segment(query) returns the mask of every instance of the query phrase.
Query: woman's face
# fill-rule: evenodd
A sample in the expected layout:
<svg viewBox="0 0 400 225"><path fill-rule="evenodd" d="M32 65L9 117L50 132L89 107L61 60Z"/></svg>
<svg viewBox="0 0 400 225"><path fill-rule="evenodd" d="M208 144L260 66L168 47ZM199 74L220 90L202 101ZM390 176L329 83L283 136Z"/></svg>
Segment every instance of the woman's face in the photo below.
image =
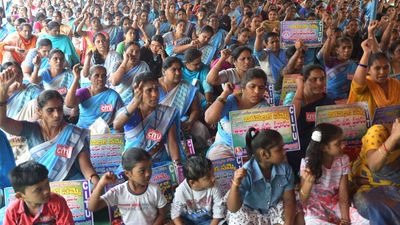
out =
<svg viewBox="0 0 400 225"><path fill-rule="evenodd" d="M251 68L254 67L254 63L252 55L250 51L244 50L246 51L241 52L239 56L235 62L234 61L235 68L242 71L246 71Z"/></svg>
<svg viewBox="0 0 400 225"><path fill-rule="evenodd" d="M93 30L99 30L101 29L101 25L99 20L97 19L93 19L90 24L91 24L92 31Z"/></svg>
<svg viewBox="0 0 400 225"><path fill-rule="evenodd" d="M201 67L202 63L201 61L201 57L200 57L196 59L191 62L189 62L185 64L188 70L189 69L191 71L199 71Z"/></svg>
<svg viewBox="0 0 400 225"><path fill-rule="evenodd" d="M350 58L352 54L353 48L352 43L348 42L343 42L337 47L336 52L339 60L345 61L349 59L351 59Z"/></svg>
<svg viewBox="0 0 400 225"><path fill-rule="evenodd" d="M91 75L90 73L90 78L91 84L94 89L101 89L105 87L106 83L107 76L106 72L103 68L99 68L99 67L95 69Z"/></svg>
<svg viewBox="0 0 400 225"><path fill-rule="evenodd" d="M304 64L304 55L305 54L301 53L295 63L294 69L295 68L297 70L301 70L303 68Z"/></svg>
<svg viewBox="0 0 400 225"><path fill-rule="evenodd" d="M384 58L380 58L380 59L375 60L372 64L369 69L369 73L372 79L379 84L383 84L387 82L387 80L390 70L390 65L388 60Z"/></svg>
<svg viewBox="0 0 400 225"><path fill-rule="evenodd" d="M99 35L95 38L94 43L94 44L97 50L101 51L105 51L108 50L108 42L106 38L102 35Z"/></svg>
<svg viewBox="0 0 400 225"><path fill-rule="evenodd" d="M350 36L354 36L358 31L359 27L358 29L358 23L355 21L351 21L346 27L346 31Z"/></svg>
<svg viewBox="0 0 400 225"><path fill-rule="evenodd" d="M129 19L124 19L122 26L125 31L126 29L130 28L130 24L131 26L130 21Z"/></svg>
<svg viewBox="0 0 400 225"><path fill-rule="evenodd" d="M268 17L270 21L278 21L279 19L278 20L278 15L276 11L271 11L268 13Z"/></svg>
<svg viewBox="0 0 400 225"><path fill-rule="evenodd" d="M305 87L304 87L307 91L313 95L319 95L324 93L326 85L326 77L325 72L319 69L315 69L311 71L309 76L306 80L305 83Z"/></svg>
<svg viewBox="0 0 400 225"><path fill-rule="evenodd" d="M250 36L249 32L245 31L245 32L240 33L238 37L238 40L240 43L247 44L248 40L249 40L249 36Z"/></svg>
<svg viewBox="0 0 400 225"><path fill-rule="evenodd" d="M209 19L208 25L210 26L215 30L219 28L219 23L218 18L214 17L213 17Z"/></svg>
<svg viewBox="0 0 400 225"><path fill-rule="evenodd" d="M133 64L137 64L139 62L140 56L140 50L139 46L135 45L131 45L127 50L126 48L126 51L130 58L130 60Z"/></svg>
<svg viewBox="0 0 400 225"><path fill-rule="evenodd" d="M251 25L250 25L252 30L256 30L259 26L260 28L260 25L262 21L261 17L257 16L258 17L254 17L251 21Z"/></svg>
<svg viewBox="0 0 400 225"><path fill-rule="evenodd" d="M50 30L49 31L49 35L54 36L58 36L60 33L60 27L56 27Z"/></svg>
<svg viewBox="0 0 400 225"><path fill-rule="evenodd" d="M185 23L183 22L181 22L177 24L176 27L176 32L179 33L184 33L185 29Z"/></svg>
<svg viewBox="0 0 400 225"><path fill-rule="evenodd" d="M151 41L150 45L150 49L154 55L158 54L159 50L162 49L163 46L157 41Z"/></svg>
<svg viewBox="0 0 400 225"><path fill-rule="evenodd" d="M59 127L63 121L63 115L64 117L63 110L63 103L60 99L56 98L54 98L47 101L43 108L38 107L38 112L39 118L40 118L47 124L52 127Z"/></svg>
<svg viewBox="0 0 400 225"><path fill-rule="evenodd" d="M257 78L250 80L242 90L243 96L247 101L255 105L256 104L258 104L264 98L264 94L266 90L266 84L264 79L260 78Z"/></svg>
<svg viewBox="0 0 400 225"><path fill-rule="evenodd" d="M31 38L32 36L32 31L31 27L27 26L23 26L21 30L20 29L19 33L23 38L27 40Z"/></svg>
<svg viewBox="0 0 400 225"><path fill-rule="evenodd" d="M58 53L54 53L51 57L50 60L50 64L51 68L53 68L59 70L64 68L64 55L62 53L56 52Z"/></svg>
<svg viewBox="0 0 400 225"><path fill-rule="evenodd" d="M180 63L176 62L172 64L168 69L164 70L164 76L169 82L174 84L178 84L181 82L182 78L182 70Z"/></svg>
<svg viewBox="0 0 400 225"><path fill-rule="evenodd" d="M158 81L148 81L143 84L142 91L143 92L142 103L143 104L151 108L155 108L158 104L159 98L159 91L158 87L159 85Z"/></svg>
<svg viewBox="0 0 400 225"><path fill-rule="evenodd" d="M395 49L393 53L393 60L396 61L400 61L400 43Z"/></svg>
<svg viewBox="0 0 400 225"><path fill-rule="evenodd" d="M278 36L272 36L267 39L267 48L268 48L273 52L279 52L280 48L280 41Z"/></svg>
<svg viewBox="0 0 400 225"><path fill-rule="evenodd" d="M129 42L134 41L136 39L134 29L129 29L125 35L125 40Z"/></svg>

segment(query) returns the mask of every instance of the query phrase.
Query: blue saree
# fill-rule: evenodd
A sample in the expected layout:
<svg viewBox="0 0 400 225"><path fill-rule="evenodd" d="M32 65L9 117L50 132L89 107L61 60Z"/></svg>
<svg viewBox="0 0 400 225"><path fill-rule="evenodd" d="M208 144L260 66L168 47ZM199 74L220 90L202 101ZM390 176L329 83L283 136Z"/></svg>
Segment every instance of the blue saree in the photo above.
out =
<svg viewBox="0 0 400 225"><path fill-rule="evenodd" d="M75 176L81 171L76 171L76 174L70 174L70 170L71 170L79 154L84 148L88 144L89 132L86 130L75 126L69 123L61 132L57 137L52 140L43 143L33 147L30 151L32 158L38 162L46 166L49 171L49 181L61 181L66 179L67 175L71 176Z"/></svg>
<svg viewBox="0 0 400 225"><path fill-rule="evenodd" d="M162 163L166 161L171 161L169 150L166 147L168 139L168 132L172 125L176 125L176 140L180 140L180 136L179 132L180 128L180 119L178 110L169 106L159 105L150 115L143 119L142 118L139 110L136 110L128 122L124 127L125 133L125 149L128 149L134 147L142 148L149 152L150 152L160 144L159 150L152 155L152 161L155 163ZM153 130L157 131L161 133L162 137L161 141L157 142L146 137L149 130ZM179 146L180 155L183 160L185 157L181 143L177 141L177 145Z"/></svg>
<svg viewBox="0 0 400 225"><path fill-rule="evenodd" d="M186 114L190 107L196 95L197 88L193 86L186 81L182 80L179 85L178 85L168 93L165 93L161 86L159 86L159 91L160 93L159 102L162 106L163 105L169 106L178 109L181 118L183 118Z"/></svg>
<svg viewBox="0 0 400 225"><path fill-rule="evenodd" d="M336 100L347 99L350 91L351 81L357 67L357 64L353 61L350 60L343 63L338 64L331 68L326 67L327 81L327 93L331 99Z"/></svg>
<svg viewBox="0 0 400 225"><path fill-rule="evenodd" d="M146 62L141 61L139 64L129 70L124 76L121 83L113 88L120 94L120 95L125 105L129 103L132 100L133 96L132 86L135 75L142 72L150 71L149 67Z"/></svg>
<svg viewBox="0 0 400 225"><path fill-rule="evenodd" d="M44 89L47 90L57 90L64 98L66 95L68 90L72 84L74 78L72 72L68 70L64 70L59 74L56 77L52 78L49 69L43 71L40 75L42 78L42 84Z"/></svg>
<svg viewBox="0 0 400 225"><path fill-rule="evenodd" d="M8 117L13 118L17 118L17 117L19 113L26 105L30 101L38 96L42 91L42 90L39 86L32 84L26 84L26 88L15 93L13 93L11 97L9 97L7 105L7 113Z"/></svg>
<svg viewBox="0 0 400 225"><path fill-rule="evenodd" d="M71 40L68 36L64 35L53 36L46 34L40 36L40 39L49 39L52 43L52 48L54 49L58 49L62 50L65 55L65 58L71 68L72 68L72 66L80 62L80 59ZM36 42L39 43L39 41Z"/></svg>
<svg viewBox="0 0 400 225"><path fill-rule="evenodd" d="M79 112L80 110L79 120L77 126L84 128L88 128L96 119L100 117L110 125L112 125L112 121L114 118L116 113L123 105L122 100L117 92L111 89L108 89L96 95L91 97L85 101L79 104Z"/></svg>

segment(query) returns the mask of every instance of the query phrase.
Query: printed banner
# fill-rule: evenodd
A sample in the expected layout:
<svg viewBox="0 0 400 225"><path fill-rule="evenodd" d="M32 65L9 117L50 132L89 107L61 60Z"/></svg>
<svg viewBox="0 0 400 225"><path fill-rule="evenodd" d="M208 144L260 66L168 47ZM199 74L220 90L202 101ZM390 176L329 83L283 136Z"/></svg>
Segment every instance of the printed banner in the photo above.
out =
<svg viewBox="0 0 400 225"><path fill-rule="evenodd" d="M300 144L298 134L294 105L282 106L263 108L258 108L245 110L231 111L229 115L231 124L232 137L235 153L240 152L246 152L245 134L250 127L253 127L259 130L264 129L270 129L277 130L282 136L285 144L284 148L288 151L300 150Z"/></svg>
<svg viewBox="0 0 400 225"><path fill-rule="evenodd" d="M150 182L153 183L157 183L160 187L161 190L169 203L171 203L173 199L174 193L175 188L179 185L178 184L176 173L176 169L172 162L164 165L156 167L152 169L152 176Z"/></svg>
<svg viewBox="0 0 400 225"><path fill-rule="evenodd" d="M121 163L121 155L124 149L124 138L123 134L101 134L97 135L91 135L90 143L90 147L91 161L95 169L98 174L103 174L109 171L114 172L118 168Z"/></svg>
<svg viewBox="0 0 400 225"><path fill-rule="evenodd" d="M231 187L231 183L234 175L235 170L241 167L242 167L242 165L241 161L233 157L228 157L230 158L225 158L217 160L212 161L215 176L217 185L223 196L229 191Z"/></svg>
<svg viewBox="0 0 400 225"><path fill-rule="evenodd" d="M336 105L320 106L316 107L316 125L320 123L329 123L334 124L342 128L343 132L344 140L347 146L357 146L361 145L361 140L370 125L370 118L368 108L368 104L365 102L360 102L358 103L350 104Z"/></svg>
<svg viewBox="0 0 400 225"><path fill-rule="evenodd" d="M269 106L274 106L274 84L269 84L268 83L267 88L264 94L264 98L267 102Z"/></svg>
<svg viewBox="0 0 400 225"><path fill-rule="evenodd" d="M396 105L394 106L384 107L380 108L376 108L373 121L373 124L394 123L395 119L400 117L400 105Z"/></svg>
<svg viewBox="0 0 400 225"><path fill-rule="evenodd" d="M280 38L282 48L286 48L294 45L297 40L302 40L307 47L317 47L322 46L323 36L323 22L318 20L314 21L281 21Z"/></svg>
<svg viewBox="0 0 400 225"><path fill-rule="evenodd" d="M296 81L297 77L302 76L299 74L287 74L289 75L284 75L282 85L281 95L280 100L280 105L283 105L283 101L285 100L287 93L292 92L296 93L297 87Z"/></svg>
<svg viewBox="0 0 400 225"><path fill-rule="evenodd" d="M56 193L64 197L72 213L74 221L76 225L90 225L94 224L92 212L88 211L88 202L90 195L90 188L88 180L76 180L74 181L68 181L50 182L50 187L52 192ZM5 195L5 203L7 207L15 198L15 194L12 187L8 187L4 189Z"/></svg>

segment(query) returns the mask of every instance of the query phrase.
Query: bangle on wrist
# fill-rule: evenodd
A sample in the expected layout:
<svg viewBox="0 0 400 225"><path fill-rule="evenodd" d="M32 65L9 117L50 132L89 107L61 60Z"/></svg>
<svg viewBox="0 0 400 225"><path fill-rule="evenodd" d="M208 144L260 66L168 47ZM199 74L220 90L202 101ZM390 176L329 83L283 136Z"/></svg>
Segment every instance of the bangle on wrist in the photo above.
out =
<svg viewBox="0 0 400 225"><path fill-rule="evenodd" d="M382 144L382 145L384 149L384 150L386 153L390 153L390 152L385 145L385 143Z"/></svg>
<svg viewBox="0 0 400 225"><path fill-rule="evenodd" d="M93 183L92 180L93 177L95 177L99 178L99 175L96 173L92 173L94 174L90 175L89 180L92 184Z"/></svg>
<svg viewBox="0 0 400 225"><path fill-rule="evenodd" d="M301 188L300 189L300 193L304 198L308 198L308 195L305 194Z"/></svg>
<svg viewBox="0 0 400 225"><path fill-rule="evenodd" d="M232 181L232 185L237 186L235 187L239 187L241 185L239 184L232 179L231 183Z"/></svg>
<svg viewBox="0 0 400 225"><path fill-rule="evenodd" d="M132 113L129 113L128 108L127 110L127 106L125 106L124 109L124 113L129 119L132 115Z"/></svg>
<svg viewBox="0 0 400 225"><path fill-rule="evenodd" d="M365 69L369 67L368 66L364 64L358 63L358 66L365 68Z"/></svg>
<svg viewBox="0 0 400 225"><path fill-rule="evenodd" d="M226 98L225 100L224 98L220 96L216 99L224 105L226 104Z"/></svg>

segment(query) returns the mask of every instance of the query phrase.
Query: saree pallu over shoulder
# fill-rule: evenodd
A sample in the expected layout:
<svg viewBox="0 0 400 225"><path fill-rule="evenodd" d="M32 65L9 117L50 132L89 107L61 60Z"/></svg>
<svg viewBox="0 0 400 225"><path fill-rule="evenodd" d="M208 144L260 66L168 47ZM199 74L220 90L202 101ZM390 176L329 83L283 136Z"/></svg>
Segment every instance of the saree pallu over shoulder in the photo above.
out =
<svg viewBox="0 0 400 225"><path fill-rule="evenodd" d="M347 99L349 94L351 84L352 76L353 76L356 69L357 65L355 62L351 61L346 61L346 62L334 66L334 67L330 68L326 68L327 80L327 93L329 94L330 98L334 100Z"/></svg>
<svg viewBox="0 0 400 225"><path fill-rule="evenodd" d="M161 99L160 104L165 105L176 108L178 109L181 117L185 115L190 107L193 100L196 95L197 88L191 85L191 84L184 80L182 80L176 87L166 94L162 100Z"/></svg>
<svg viewBox="0 0 400 225"><path fill-rule="evenodd" d="M79 104L79 108L80 112L79 119L77 126L84 128L88 128L96 119L100 117L109 124L110 124L117 110L122 107L123 103L117 92L111 89L108 89L96 95L91 97L85 101Z"/></svg>
<svg viewBox="0 0 400 225"><path fill-rule="evenodd" d="M71 40L68 36L64 35L60 35L54 36L46 34L40 36L40 39L48 39L52 42L52 46L54 50L56 48L62 50L65 55L65 57L67 61L71 67L76 64L80 62L80 60L75 48Z"/></svg>
<svg viewBox="0 0 400 225"><path fill-rule="evenodd" d="M42 91L42 90L39 86L31 84L27 84L26 88L15 93L9 98L7 105L7 115L12 118L16 119L16 118L21 110L27 105L29 101L36 98Z"/></svg>
<svg viewBox="0 0 400 225"><path fill-rule="evenodd" d="M60 181L64 180L67 176L78 155L83 149L89 137L89 131L78 127L71 124L68 124L57 137L50 141L45 142L30 149L30 152L33 159L42 164L46 166L49 171L49 181Z"/></svg>
<svg viewBox="0 0 400 225"><path fill-rule="evenodd" d="M153 162L158 162L169 161L170 157L168 152L164 145L168 139L167 137L170 127L175 124L177 128L176 131L177 144L178 144L181 156L181 157L185 158L182 145L181 147L179 130L180 124L179 112L177 109L167 106L163 105L159 105L155 110L134 128L130 130L125 130L125 149L128 149L132 147L137 147L145 149L146 151L150 151L159 144L159 143L163 145L153 156ZM162 137L161 141L157 141L153 140L147 138L146 135L149 130L154 130L161 133Z"/></svg>
<svg viewBox="0 0 400 225"><path fill-rule="evenodd" d="M149 67L146 62L141 61L139 64L129 70L124 76L122 82L118 85L114 87L114 90L118 92L120 95L125 105L129 103L131 100L133 96L132 85L135 75L141 72L150 71Z"/></svg>
<svg viewBox="0 0 400 225"><path fill-rule="evenodd" d="M57 90L62 96L66 96L68 90L72 84L73 80L73 76L72 73L67 70L65 70L61 73L56 76L57 77L52 78L49 69L47 69L41 74L43 81L42 80L43 88L46 90Z"/></svg>
<svg viewBox="0 0 400 225"><path fill-rule="evenodd" d="M370 91L378 108L385 107L393 105L397 105L400 104L400 81L396 79L392 78L388 78L388 95L386 96L383 90L380 86L380 85L375 82L369 77L367 77L367 84L368 88Z"/></svg>

